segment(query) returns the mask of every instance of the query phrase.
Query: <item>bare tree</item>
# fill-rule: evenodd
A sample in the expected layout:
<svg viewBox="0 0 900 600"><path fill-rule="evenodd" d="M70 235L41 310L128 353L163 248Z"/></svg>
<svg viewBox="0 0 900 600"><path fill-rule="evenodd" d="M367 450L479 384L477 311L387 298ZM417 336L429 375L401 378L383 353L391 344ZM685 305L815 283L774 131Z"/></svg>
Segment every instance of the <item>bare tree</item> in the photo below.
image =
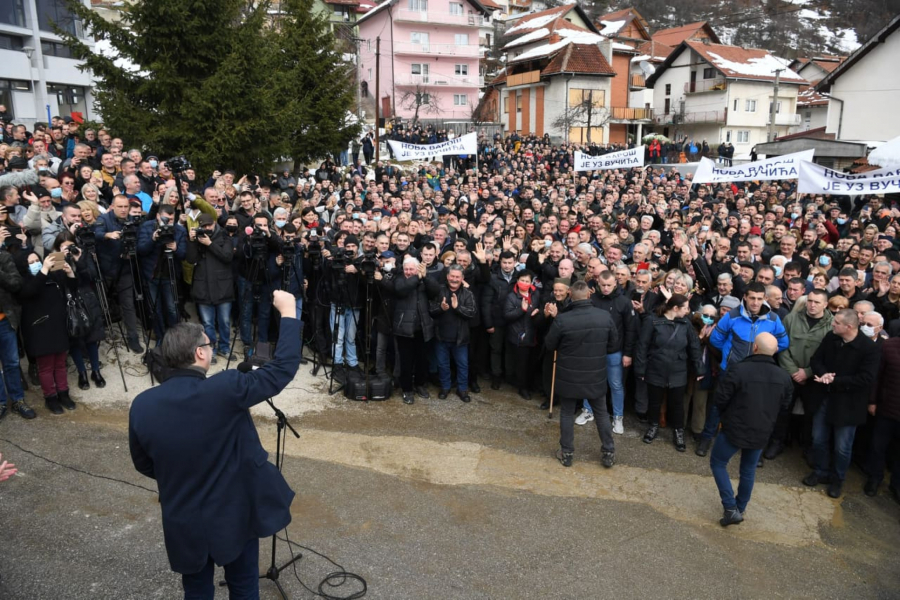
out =
<svg viewBox="0 0 900 600"><path fill-rule="evenodd" d="M411 124L413 126L418 125L420 112L424 114L436 114L440 113L440 107L436 97L432 94L428 92L420 85L416 85L415 90L403 92L399 100L400 106L405 109L414 111Z"/></svg>
<svg viewBox="0 0 900 600"><path fill-rule="evenodd" d="M554 128L563 130L565 140L569 140L570 132L573 127L584 127L586 131L586 140L588 144L592 142L591 137L593 128L605 126L609 121L611 116L607 108L602 105L599 100L594 99L594 90L584 90L584 96L581 102L566 108L561 115L552 122Z"/></svg>

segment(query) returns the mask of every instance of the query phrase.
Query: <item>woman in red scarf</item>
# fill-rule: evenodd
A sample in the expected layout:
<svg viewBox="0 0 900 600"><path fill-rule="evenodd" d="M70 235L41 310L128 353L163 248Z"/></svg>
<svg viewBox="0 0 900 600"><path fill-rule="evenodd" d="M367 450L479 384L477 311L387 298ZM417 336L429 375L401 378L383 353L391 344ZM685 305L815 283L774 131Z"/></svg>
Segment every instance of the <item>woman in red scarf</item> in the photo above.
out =
<svg viewBox="0 0 900 600"><path fill-rule="evenodd" d="M507 297L504 307L504 316L506 323L506 339L507 373L513 375L521 397L527 400L531 398L530 391L531 374L529 369L531 360L532 349L536 346L536 331L534 321L539 312L539 301L532 284L533 276L530 270L520 270L514 276L516 283Z"/></svg>

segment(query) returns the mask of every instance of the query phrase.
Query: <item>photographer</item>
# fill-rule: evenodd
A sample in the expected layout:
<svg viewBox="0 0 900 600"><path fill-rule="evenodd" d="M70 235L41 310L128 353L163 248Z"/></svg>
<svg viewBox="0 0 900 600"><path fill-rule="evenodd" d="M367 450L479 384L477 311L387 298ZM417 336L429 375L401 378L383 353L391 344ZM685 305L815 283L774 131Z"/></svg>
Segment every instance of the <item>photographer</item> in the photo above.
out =
<svg viewBox="0 0 900 600"><path fill-rule="evenodd" d="M63 207L59 218L52 222L44 225L41 234L43 246L45 253L51 252L58 235L64 231L72 233L82 222L82 212L80 207L74 203Z"/></svg>
<svg viewBox="0 0 900 600"><path fill-rule="evenodd" d="M333 362L336 378L344 375L344 365L351 369L358 369L358 362L356 344L356 334L362 302L365 295L364 280L355 264L359 246L358 237L341 232L336 238L337 245L332 252L324 251L323 256L327 259L331 301L330 324L334 324L337 316L337 330L332 332L334 343L334 353ZM343 239L343 248L340 246Z"/></svg>
<svg viewBox="0 0 900 600"><path fill-rule="evenodd" d="M294 224L286 223L282 229L282 243L278 254L270 257L270 265L274 265L274 269L270 269L270 279L280 282L278 288L290 293L296 298L296 308L298 316L302 314L303 298L306 288L306 281L303 263L304 258L302 246L299 245L297 237L298 232ZM303 324L301 320L300 326L301 342L301 353L303 348L302 337ZM301 355L301 364L307 364L306 360Z"/></svg>
<svg viewBox="0 0 900 600"><path fill-rule="evenodd" d="M154 327L156 336L156 346L160 345L166 330L178 323L178 313L175 292L178 281L181 277L181 263L186 253L187 232L183 226L174 222L175 209L171 204L160 205L156 219L142 223L138 233L137 250L140 260L142 275L147 284L151 304L155 309Z"/></svg>
<svg viewBox="0 0 900 600"><path fill-rule="evenodd" d="M191 290L192 297L196 305L200 320L216 354L227 359L230 358L231 309L234 298L234 289L232 265L234 254L234 250L226 231L215 224L215 218L203 212L197 219L198 228L190 229L185 261L193 267L193 284Z"/></svg>
<svg viewBox="0 0 900 600"><path fill-rule="evenodd" d="M115 291L121 311L126 330L126 339L129 350L138 354L143 352L137 329L137 318L135 308L133 275L127 260L129 252L136 252L137 240L137 228L133 224L125 225L129 215L129 199L123 194L119 194L114 197L110 210L98 217L95 229L98 258L102 275L106 281L107 290Z"/></svg>
<svg viewBox="0 0 900 600"><path fill-rule="evenodd" d="M242 232L237 251L239 263L238 289L240 298L240 336L248 359L255 350L254 345L252 321L254 309L258 310L257 321L257 343L268 343L269 324L271 312L273 283L269 277L267 266L270 254L278 254L281 245L271 234L268 217L261 212L253 216L251 233Z"/></svg>

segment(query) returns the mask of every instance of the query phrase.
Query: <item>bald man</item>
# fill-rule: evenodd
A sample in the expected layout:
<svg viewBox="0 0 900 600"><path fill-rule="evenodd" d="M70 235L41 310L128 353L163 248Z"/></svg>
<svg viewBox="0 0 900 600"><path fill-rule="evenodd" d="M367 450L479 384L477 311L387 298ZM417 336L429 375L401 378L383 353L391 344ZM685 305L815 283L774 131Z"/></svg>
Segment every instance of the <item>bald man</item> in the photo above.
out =
<svg viewBox="0 0 900 600"><path fill-rule="evenodd" d="M760 333L753 342L752 355L731 366L720 381L716 393L715 400L721 415L722 430L716 440L710 456L710 467L720 494L725 516L719 521L723 527L743 522L743 514L750 499L759 458L774 429L779 412L788 408L793 392L791 377L775 363L774 354L779 350L776 338L771 333ZM727 470L727 464L737 451L741 451L740 482L736 498Z"/></svg>

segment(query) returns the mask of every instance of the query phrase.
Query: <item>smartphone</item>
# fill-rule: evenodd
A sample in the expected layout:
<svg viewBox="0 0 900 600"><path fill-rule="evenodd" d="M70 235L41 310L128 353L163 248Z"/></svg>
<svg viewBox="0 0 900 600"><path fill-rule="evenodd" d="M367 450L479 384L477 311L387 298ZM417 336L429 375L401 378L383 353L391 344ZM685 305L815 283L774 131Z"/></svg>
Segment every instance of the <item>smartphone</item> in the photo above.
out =
<svg viewBox="0 0 900 600"><path fill-rule="evenodd" d="M635 302L640 302L642 294L637 289L633 290L631 296L631 300Z"/></svg>
<svg viewBox="0 0 900 600"><path fill-rule="evenodd" d="M50 257L53 258L53 266L50 271L62 270L65 265L65 260L66 256L64 252L55 252L50 255Z"/></svg>

